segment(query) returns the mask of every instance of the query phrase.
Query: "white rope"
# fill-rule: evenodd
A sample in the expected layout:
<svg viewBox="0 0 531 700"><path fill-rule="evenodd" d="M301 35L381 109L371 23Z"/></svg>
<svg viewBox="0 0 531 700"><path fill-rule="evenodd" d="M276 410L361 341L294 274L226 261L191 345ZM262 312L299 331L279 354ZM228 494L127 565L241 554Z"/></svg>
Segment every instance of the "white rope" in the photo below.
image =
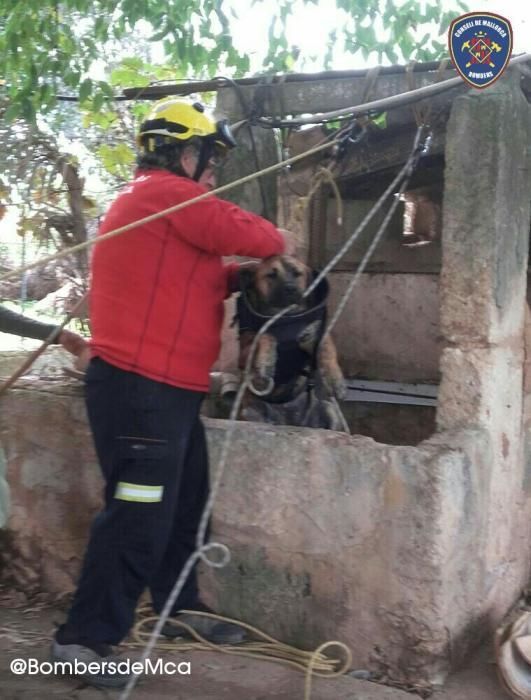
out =
<svg viewBox="0 0 531 700"><path fill-rule="evenodd" d="M223 443L215 479L202 515L196 539L196 551L191 554L173 587L158 621L143 652L140 663L144 664L154 647L165 623L190 571L200 557L209 565L222 567L230 559L226 546L219 543L204 544L208 524L224 473L242 399L250 380L252 363L259 339L276 321L291 311L296 309L297 305L293 304L280 311L263 325L254 338L247 359L241 384L236 395L229 418L229 425ZM405 188L415 163L421 152L421 138L424 131L424 127L418 127L412 150L405 165L347 241L308 288L303 296L307 297L346 252L401 180L401 188ZM226 561L212 563L205 555L206 550L222 548ZM137 682L138 675L132 675L119 700L128 700ZM369 258L366 254L357 272L360 275ZM371 253L375 246L371 244ZM384 229L381 225L379 233ZM385 221L391 218L387 215Z"/></svg>

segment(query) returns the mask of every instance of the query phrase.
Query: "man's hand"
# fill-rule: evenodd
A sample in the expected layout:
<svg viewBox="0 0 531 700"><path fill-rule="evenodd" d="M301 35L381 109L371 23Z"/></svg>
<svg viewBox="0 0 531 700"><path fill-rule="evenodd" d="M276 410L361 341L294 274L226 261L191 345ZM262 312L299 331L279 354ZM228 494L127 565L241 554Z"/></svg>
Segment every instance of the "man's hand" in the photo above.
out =
<svg viewBox="0 0 531 700"><path fill-rule="evenodd" d="M292 231L285 229L279 229L280 233L284 236L285 242L285 255L297 256L301 243L298 236Z"/></svg>
<svg viewBox="0 0 531 700"><path fill-rule="evenodd" d="M83 337L69 330L63 330L58 337L57 342L69 352L76 356L74 364L75 369L84 373L90 360L90 350L89 345Z"/></svg>
<svg viewBox="0 0 531 700"><path fill-rule="evenodd" d="M62 330L57 339L57 342L66 350L76 356L80 356L85 349L88 349L88 344L84 338L76 333L68 330Z"/></svg>

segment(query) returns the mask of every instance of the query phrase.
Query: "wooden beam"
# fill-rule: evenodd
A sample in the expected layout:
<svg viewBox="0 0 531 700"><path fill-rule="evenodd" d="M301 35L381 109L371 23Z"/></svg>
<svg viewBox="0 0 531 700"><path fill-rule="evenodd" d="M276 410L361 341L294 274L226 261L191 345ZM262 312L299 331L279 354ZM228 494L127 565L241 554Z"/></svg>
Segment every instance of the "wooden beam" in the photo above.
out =
<svg viewBox="0 0 531 700"><path fill-rule="evenodd" d="M411 151L417 126L413 121L405 129L387 129L379 133L372 133L362 142L352 145L336 171L338 179L342 182L342 191L345 192L345 187L355 184L357 179L366 179L368 175L374 175L384 171L391 171L400 167L405 163ZM441 124L438 128L434 129L429 152L430 157L444 155L445 139L445 127Z"/></svg>

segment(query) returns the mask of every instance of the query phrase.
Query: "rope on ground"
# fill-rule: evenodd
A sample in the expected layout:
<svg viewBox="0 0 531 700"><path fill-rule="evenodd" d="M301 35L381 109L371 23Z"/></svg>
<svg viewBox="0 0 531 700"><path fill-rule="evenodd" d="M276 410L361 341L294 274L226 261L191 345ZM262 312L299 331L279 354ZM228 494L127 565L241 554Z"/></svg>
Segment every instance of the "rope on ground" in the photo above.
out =
<svg viewBox="0 0 531 700"><path fill-rule="evenodd" d="M194 564L201 559L210 566L221 567L228 563L230 556L228 548L220 543L205 544L206 533L208 524L224 473L242 399L250 380L252 363L259 339L277 320L298 307L294 303L280 311L263 325L254 338L247 359L242 380L230 413L228 427L223 444L214 482L202 515L196 540L196 551L191 554L176 582L165 604L142 655L140 663L144 664L149 657L189 574ZM422 139L426 129L422 127L418 127L411 152L406 163L371 210L338 252L319 274L305 292L303 298L309 296L321 281L345 254L362 231L394 190L399 182L404 187L425 148ZM120 697L120 700L127 700L136 684L139 675L133 674ZM212 562L206 555L207 551L221 548L225 556L225 561ZM361 263L356 274L361 275L363 268ZM367 264L368 258L366 254L363 265ZM313 674L310 666L308 673ZM305 700L309 700L308 695Z"/></svg>
<svg viewBox="0 0 531 700"><path fill-rule="evenodd" d="M313 667L322 654L323 650L331 646L337 646L345 651L346 655L345 662L342 668L339 669L334 675L336 676L341 675L349 669L352 661L352 657L350 649L346 645L341 642L335 641L329 641L319 646L313 653L307 670L305 686L304 700L310 700L311 690L312 676L317 674L313 671Z"/></svg>
<svg viewBox="0 0 531 700"><path fill-rule="evenodd" d="M237 625L247 630L256 639L236 645L216 645L203 638L193 627L176 619L172 620L172 624L180 625L189 638L177 638L172 641L158 642L154 647L159 651L185 652L190 651L218 651L225 654L274 662L294 668L306 674L306 685L309 690L312 675L327 678L343 675L352 665L352 656L349 648L341 642L327 642L314 651L305 651L279 641L254 626L220 615L183 610L183 613L191 613L219 621ZM149 614L146 606L138 611L140 618L135 625L132 632L133 641L128 644L129 647L142 647L150 637L153 626L159 618ZM321 654L322 650L330 645L335 645L342 649L344 658L332 658ZM310 697L307 690L306 698Z"/></svg>

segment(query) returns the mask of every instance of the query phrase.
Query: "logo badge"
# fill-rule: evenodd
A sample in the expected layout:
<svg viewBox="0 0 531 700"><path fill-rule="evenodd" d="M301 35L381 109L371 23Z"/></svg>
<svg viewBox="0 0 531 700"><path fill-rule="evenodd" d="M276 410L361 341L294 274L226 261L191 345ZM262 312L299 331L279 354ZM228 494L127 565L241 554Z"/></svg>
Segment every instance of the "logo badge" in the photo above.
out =
<svg viewBox="0 0 531 700"><path fill-rule="evenodd" d="M451 23L448 38L450 54L457 71L466 82L476 88L483 88L492 84L503 73L511 56L513 41L513 34L510 22L502 16L492 13L486 13L472 12L458 17Z"/></svg>

